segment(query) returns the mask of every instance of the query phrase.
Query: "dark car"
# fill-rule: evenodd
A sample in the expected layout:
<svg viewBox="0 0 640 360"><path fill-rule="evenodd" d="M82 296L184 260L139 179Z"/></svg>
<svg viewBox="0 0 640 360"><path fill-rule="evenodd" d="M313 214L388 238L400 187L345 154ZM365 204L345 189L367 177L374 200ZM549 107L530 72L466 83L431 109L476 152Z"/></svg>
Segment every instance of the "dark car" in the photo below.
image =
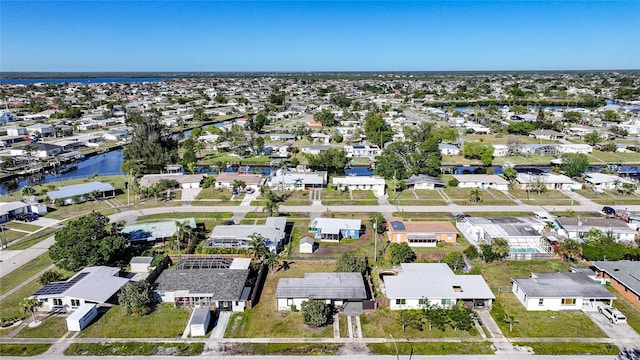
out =
<svg viewBox="0 0 640 360"><path fill-rule="evenodd" d="M616 212L612 207L606 206L602 208L601 212L605 214L607 216L615 216Z"/></svg>
<svg viewBox="0 0 640 360"><path fill-rule="evenodd" d="M462 213L455 213L457 214L453 214L452 219L458 221L462 220L468 216L470 216Z"/></svg>
<svg viewBox="0 0 640 360"><path fill-rule="evenodd" d="M20 221L30 222L36 220L37 220L38 216L36 214L32 213L26 213L24 214L23 214L16 216L16 219Z"/></svg>

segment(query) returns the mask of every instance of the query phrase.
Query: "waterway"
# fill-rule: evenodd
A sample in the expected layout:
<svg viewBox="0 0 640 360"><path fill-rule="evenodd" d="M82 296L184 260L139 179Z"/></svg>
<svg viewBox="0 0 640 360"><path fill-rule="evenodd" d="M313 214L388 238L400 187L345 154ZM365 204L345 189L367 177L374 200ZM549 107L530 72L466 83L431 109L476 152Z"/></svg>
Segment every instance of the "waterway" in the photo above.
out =
<svg viewBox="0 0 640 360"><path fill-rule="evenodd" d="M169 79L170 78L160 78L160 77L144 78L115 77L100 77L96 78L0 78L0 84L15 85L17 84L22 85L31 85L39 83L55 84L70 83L90 84L107 83L134 83L157 82Z"/></svg>

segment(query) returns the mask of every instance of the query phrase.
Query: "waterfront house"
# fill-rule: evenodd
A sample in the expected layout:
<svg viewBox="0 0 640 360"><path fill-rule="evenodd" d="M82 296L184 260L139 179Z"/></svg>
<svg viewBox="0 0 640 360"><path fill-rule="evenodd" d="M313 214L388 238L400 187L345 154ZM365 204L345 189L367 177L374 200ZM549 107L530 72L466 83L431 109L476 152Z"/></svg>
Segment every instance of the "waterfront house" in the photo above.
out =
<svg viewBox="0 0 640 360"><path fill-rule="evenodd" d="M119 291L121 287L129 281L127 278L123 278L119 276L120 268L102 266L86 267L67 280L54 282L45 285L33 295L42 303L41 310L46 311L63 311L67 312L78 308L84 304L93 304L98 305L106 303L115 303L114 295Z"/></svg>
<svg viewBox="0 0 640 360"><path fill-rule="evenodd" d="M585 176L586 176L585 181L594 191L615 190L622 186L623 184L627 184L636 185L636 183L630 180L613 174L591 173L586 173Z"/></svg>
<svg viewBox="0 0 640 360"><path fill-rule="evenodd" d="M207 178L207 174L198 173L198 174L170 173L165 174L152 174L144 175L140 180L140 186L146 188L152 187L152 186L157 184L163 180L172 181L176 181L179 185L181 189L193 189L200 188L202 181Z"/></svg>
<svg viewBox="0 0 640 360"><path fill-rule="evenodd" d="M357 157L361 157L372 158L376 157L382 153L382 150L376 145L348 145L344 147L346 154L347 158Z"/></svg>
<svg viewBox="0 0 640 360"><path fill-rule="evenodd" d="M544 185L549 190L564 190L569 191L582 188L582 184L574 181L566 175L550 173L531 174L519 173L514 181L517 187L523 190L534 189L540 184Z"/></svg>
<svg viewBox="0 0 640 360"><path fill-rule="evenodd" d="M556 131L547 129L538 129L529 133L529 136L537 139L552 140L558 140L563 139L565 138L565 134L561 132Z"/></svg>
<svg viewBox="0 0 640 360"><path fill-rule="evenodd" d="M413 174L407 179L405 181L406 186L410 189L412 188L416 190L422 189L425 190L433 190L437 188L444 188L445 186L444 182L439 178L426 175L422 174L417 175Z"/></svg>
<svg viewBox="0 0 640 360"><path fill-rule="evenodd" d="M26 129L30 135L36 135L36 134L42 137L46 137L53 136L55 132L55 131L52 126L51 126L47 124L37 123L26 127Z"/></svg>
<svg viewBox="0 0 640 360"><path fill-rule="evenodd" d="M460 149L457 145L445 143L441 143L437 145L442 156L456 156L460 155Z"/></svg>
<svg viewBox="0 0 640 360"><path fill-rule="evenodd" d="M460 301L470 308L490 307L495 297L488 285L481 275L456 275L445 263L402 263L400 272L396 275L384 275L383 279L386 295L389 300L389 306L391 310L418 310L430 305L443 308L450 308Z"/></svg>
<svg viewBox="0 0 640 360"><path fill-rule="evenodd" d="M47 195L50 199L52 203L59 199L63 200L67 204L73 203L73 198L78 197L80 201L86 200L85 197L96 192L101 198L114 197L116 191L114 187L108 183L96 182L85 183L60 187L58 190L48 192Z"/></svg>
<svg viewBox="0 0 640 360"><path fill-rule="evenodd" d="M593 146L586 144L556 144L555 147L559 154L571 153L580 154L587 154L592 152L593 150Z"/></svg>
<svg viewBox="0 0 640 360"><path fill-rule="evenodd" d="M508 190L509 183L504 179L497 175L469 174L452 175L459 182L458 185L459 188L478 188L485 189Z"/></svg>
<svg viewBox="0 0 640 360"><path fill-rule="evenodd" d="M495 157L504 157L509 155L509 148L507 145L499 144L492 144L494 150L493 153L494 158Z"/></svg>
<svg viewBox="0 0 640 360"><path fill-rule="evenodd" d="M267 181L267 185L271 188L276 189L299 190L313 188L322 188L327 186L327 178L328 176L326 171L314 171L314 172L303 170L297 170L295 171L279 169L276 171L271 173Z"/></svg>
<svg viewBox="0 0 640 360"><path fill-rule="evenodd" d="M60 146L53 143L38 142L33 144L16 146L10 149L10 154L13 156L26 156L30 155L34 157L41 158L45 158L49 157L54 156L63 152L63 148ZM31 151L28 150L31 149Z"/></svg>
<svg viewBox="0 0 640 360"><path fill-rule="evenodd" d="M555 146L542 144L519 144L516 148L517 152L522 155L530 155L551 156L555 156L559 153Z"/></svg>
<svg viewBox="0 0 640 360"><path fill-rule="evenodd" d="M260 185L262 185L263 179L261 175L230 172L222 172L216 176L215 185L216 188L232 188L235 181L242 181L245 185L247 189L249 188L255 190L255 191L259 190Z"/></svg>
<svg viewBox="0 0 640 360"><path fill-rule="evenodd" d="M635 229L635 224L629 224L620 219L612 218L596 218L580 217L574 218L564 217L556 218L557 232L563 236L573 239L582 239L584 235L592 229L597 229L606 234L608 233L613 237L616 242L631 244L634 242L637 232Z"/></svg>

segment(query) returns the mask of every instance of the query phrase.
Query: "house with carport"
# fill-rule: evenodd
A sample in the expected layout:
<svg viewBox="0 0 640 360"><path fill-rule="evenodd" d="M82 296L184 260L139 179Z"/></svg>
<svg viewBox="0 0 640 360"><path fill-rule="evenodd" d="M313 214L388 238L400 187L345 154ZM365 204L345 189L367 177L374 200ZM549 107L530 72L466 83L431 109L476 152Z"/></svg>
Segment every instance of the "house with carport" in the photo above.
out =
<svg viewBox="0 0 640 360"><path fill-rule="evenodd" d="M350 191L371 190L376 196L380 197L385 195L386 183L384 179L378 176L348 176L346 177L334 177L332 180L334 186L346 188Z"/></svg>
<svg viewBox="0 0 640 360"><path fill-rule="evenodd" d="M518 173L515 182L517 187L523 190L527 190L536 189L539 184L543 186L548 190L561 190L570 191L580 189L582 189L582 184L575 181L566 175L551 173L530 174L522 173Z"/></svg>
<svg viewBox="0 0 640 360"><path fill-rule="evenodd" d="M222 172L216 176L215 183L215 188L232 188L235 180L241 181L245 184L247 189L253 189L254 191L258 191L263 182L263 176L256 174L252 174L229 172Z"/></svg>
<svg viewBox="0 0 640 360"><path fill-rule="evenodd" d="M622 184L629 184L635 186L639 185L630 179L624 178L614 174L592 173L585 173L585 183L595 191L615 190L624 185Z"/></svg>
<svg viewBox="0 0 640 360"><path fill-rule="evenodd" d="M274 253L283 247L286 240L286 235L287 217L268 217L263 225L247 225L243 224L237 225L219 225L215 226L210 236L205 242L203 246L213 248L241 248L248 249L255 235L261 236L270 252Z"/></svg>
<svg viewBox="0 0 640 360"><path fill-rule="evenodd" d="M412 188L416 190L434 190L437 188L445 188L445 183L439 178L430 176L423 174L417 174L419 175L412 174L409 178L405 180L405 185L410 189Z"/></svg>
<svg viewBox="0 0 640 360"><path fill-rule="evenodd" d="M560 217L556 219L556 226L558 234L565 238L578 239L583 239L584 235L593 229L597 229L606 234L611 234L616 242L631 244L634 242L637 231L634 224L629 224L619 219L615 218L571 217Z"/></svg>
<svg viewBox="0 0 640 360"><path fill-rule="evenodd" d="M144 175L140 180L140 186L146 188L151 187L157 184L163 180L172 181L176 181L179 185L181 189L196 189L201 187L201 184L204 179L207 178L207 174L198 173L198 174L170 173L164 174L152 174Z"/></svg>
<svg viewBox="0 0 640 360"><path fill-rule="evenodd" d="M100 198L109 198L114 197L116 191L114 187L108 183L96 182L85 183L60 187L58 190L48 192L47 195L53 204L58 199L62 200L67 204L71 204L76 196L81 200L86 200L85 197L94 193L97 193Z"/></svg>
<svg viewBox="0 0 640 360"><path fill-rule="evenodd" d="M583 272L556 272L552 273L532 273L530 278L512 278L512 292L525 308L530 311L544 311L587 310L591 311L596 310L598 305L603 304L611 305L616 296L599 283Z"/></svg>
<svg viewBox="0 0 640 360"><path fill-rule="evenodd" d="M422 309L428 306L432 306L444 308L450 308L460 301L467 307L472 308L490 307L495 297L490 288L481 275L456 275L445 263L403 263L399 272L395 275L383 275L384 288L392 310L409 310Z"/></svg>

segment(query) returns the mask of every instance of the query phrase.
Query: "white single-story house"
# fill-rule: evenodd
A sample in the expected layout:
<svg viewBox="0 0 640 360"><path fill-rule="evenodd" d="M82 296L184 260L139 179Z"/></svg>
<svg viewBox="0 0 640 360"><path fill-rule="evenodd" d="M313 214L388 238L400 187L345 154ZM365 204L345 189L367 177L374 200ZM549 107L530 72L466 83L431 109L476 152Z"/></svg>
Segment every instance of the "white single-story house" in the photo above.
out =
<svg viewBox="0 0 640 360"><path fill-rule="evenodd" d="M513 278L512 291L525 308L530 311L559 310L595 310L599 303L611 304L616 297L601 284L582 272L556 272L552 273L532 273L530 278Z"/></svg>
<svg viewBox="0 0 640 360"><path fill-rule="evenodd" d="M102 134L102 136L104 140L117 141L123 141L127 139L128 138L128 134L126 130L113 129L106 132Z"/></svg>
<svg viewBox="0 0 640 360"><path fill-rule="evenodd" d="M376 145L348 145L344 147L346 154L347 158L358 157L363 157L372 158L376 157L382 153L382 150Z"/></svg>
<svg viewBox="0 0 640 360"><path fill-rule="evenodd" d="M114 267L96 266L85 268L67 280L49 283L33 294L42 303L41 310L46 311L60 310L67 312L73 309L77 309L84 304L95 304L97 305L109 302L122 286L130 280L125 278L119 277L120 269Z"/></svg>
<svg viewBox="0 0 640 360"><path fill-rule="evenodd" d="M362 274L358 272L345 273L337 272L333 273L305 273L304 278L282 278L278 280L276 292L276 301L278 310L300 310L303 302L310 300L321 300L329 304L336 306L344 306L348 303L360 303L367 298L365 286Z"/></svg>
<svg viewBox="0 0 640 360"><path fill-rule="evenodd" d="M636 183L630 180L613 174L591 173L586 173L585 182L591 186L595 190L615 190L620 187L624 184L629 184L636 185Z"/></svg>
<svg viewBox="0 0 640 360"><path fill-rule="evenodd" d="M467 307L490 307L495 297L488 285L481 275L457 275L444 263L403 263L399 275L384 275L383 280L387 297L390 301L390 310L421 309L429 305L447 308L454 306L459 301L463 301Z"/></svg>
<svg viewBox="0 0 640 360"><path fill-rule="evenodd" d="M565 190L570 191L576 189L582 189L582 184L574 181L569 177L565 175L552 173L531 174L519 173L516 178L515 181L519 188L523 190L535 188L539 182L545 185L548 190Z"/></svg>
<svg viewBox="0 0 640 360"><path fill-rule="evenodd" d="M5 128L8 136L25 136L28 134L26 129L25 127L17 126L10 126Z"/></svg>
<svg viewBox="0 0 640 360"><path fill-rule="evenodd" d="M459 181L458 188L478 188L485 189L508 190L509 183L503 178L497 175L469 174L463 174L459 175L453 175L454 178Z"/></svg>
<svg viewBox="0 0 640 360"><path fill-rule="evenodd" d="M418 175L412 175L407 179L405 181L407 188L412 188L416 190L434 190L437 188L444 188L445 186L444 182L439 178L421 174Z"/></svg>
<svg viewBox="0 0 640 360"><path fill-rule="evenodd" d="M559 144L555 145L556 149L557 149L558 153L563 154L567 153L586 154L591 153L593 150L593 146L586 144L573 144L570 143L566 144Z"/></svg>
<svg viewBox="0 0 640 360"><path fill-rule="evenodd" d="M214 228L210 236L205 242L204 247L231 248L249 248L252 240L252 236L259 235L264 239L265 246L273 253L282 248L286 239L286 225L287 217L268 217L263 225L219 225Z"/></svg>
<svg viewBox="0 0 640 360"><path fill-rule="evenodd" d="M207 176L207 174L200 173L196 174L172 173L168 173L166 174L152 174L144 175L140 180L140 186L146 188L151 187L156 184L163 180L173 180L178 182L180 188L185 189L193 189L200 188L202 182Z"/></svg>
<svg viewBox="0 0 640 360"><path fill-rule="evenodd" d="M299 240L299 252L302 254L309 254L313 253L317 245L317 244L313 238L306 236Z"/></svg>
<svg viewBox="0 0 640 360"><path fill-rule="evenodd" d="M316 218L311 221L309 228L310 232L315 232L315 239L321 239L321 241L327 241L338 242L344 238L354 238L356 239L360 237L361 219L326 218Z"/></svg>
<svg viewBox="0 0 640 360"><path fill-rule="evenodd" d="M30 212L31 205L25 203L21 201L14 201L12 202L0 202L0 223L8 222L16 218L16 216L29 213Z"/></svg>
<svg viewBox="0 0 640 360"><path fill-rule="evenodd" d="M225 311L242 312L247 307L251 290L247 283L250 262L250 258L202 257L196 258L184 258L173 268L164 270L154 283L154 295L163 302L172 303L176 306L195 307L210 307Z"/></svg>
<svg viewBox="0 0 640 360"><path fill-rule="evenodd" d="M232 188L235 180L243 181L247 189L251 188L256 191L259 189L263 181L262 175L230 172L222 172L216 176L215 185L216 188Z"/></svg>
<svg viewBox="0 0 640 360"><path fill-rule="evenodd" d="M493 155L494 157L498 157L509 156L509 148L507 145L499 144L493 144Z"/></svg>
<svg viewBox="0 0 640 360"><path fill-rule="evenodd" d="M340 186L345 187L352 191L365 190L372 190L376 196L385 196L385 191L386 183L384 179L378 176L350 176L346 177L335 177L332 179L333 185L340 187Z"/></svg>
<svg viewBox="0 0 640 360"><path fill-rule="evenodd" d="M328 150L332 148L332 146L330 145L300 145L299 148L302 153L307 154L313 155L317 155Z"/></svg>
<svg viewBox="0 0 640 360"><path fill-rule="evenodd" d="M441 143L437 145L442 156L456 156L460 155L460 149L457 145L453 144L443 143Z"/></svg>
<svg viewBox="0 0 640 360"><path fill-rule="evenodd" d="M53 127L47 124L38 123L26 127L26 131L27 130L29 134L36 134L42 137L54 136L54 131Z"/></svg>
<svg viewBox="0 0 640 360"><path fill-rule="evenodd" d="M564 139L566 135L564 133L553 130L547 129L538 129L529 133L529 136L538 139L553 140Z"/></svg>
<svg viewBox="0 0 640 360"><path fill-rule="evenodd" d="M55 144L43 142L38 142L33 144L17 146L10 149L10 154L13 156L28 156L29 150L31 148L31 156L40 158L44 158L54 156L63 152L63 148L60 146Z"/></svg>
<svg viewBox="0 0 640 360"><path fill-rule="evenodd" d="M307 171L292 171L279 169L275 172L272 172L267 181L268 186L274 189L280 189L295 190L300 190L310 188L322 188L327 186L327 178L328 176L326 171L317 171L313 172Z"/></svg>
<svg viewBox="0 0 640 360"><path fill-rule="evenodd" d="M582 239L584 235L592 229L597 229L605 233L610 232L616 241L630 244L634 242L637 232L635 228L631 227L636 225L626 223L622 220L614 218L590 218L584 217L580 218L564 217L556 218L557 232L562 236L573 239Z"/></svg>
<svg viewBox="0 0 640 360"><path fill-rule="evenodd" d="M97 182L93 182L91 183L85 183L61 187L57 190L48 192L47 194L51 201L54 202L58 199L62 199L67 203L71 203L76 196L82 199L85 195L89 195L95 192L99 193L102 198L111 197L115 197L115 188L111 185L107 183Z"/></svg>

